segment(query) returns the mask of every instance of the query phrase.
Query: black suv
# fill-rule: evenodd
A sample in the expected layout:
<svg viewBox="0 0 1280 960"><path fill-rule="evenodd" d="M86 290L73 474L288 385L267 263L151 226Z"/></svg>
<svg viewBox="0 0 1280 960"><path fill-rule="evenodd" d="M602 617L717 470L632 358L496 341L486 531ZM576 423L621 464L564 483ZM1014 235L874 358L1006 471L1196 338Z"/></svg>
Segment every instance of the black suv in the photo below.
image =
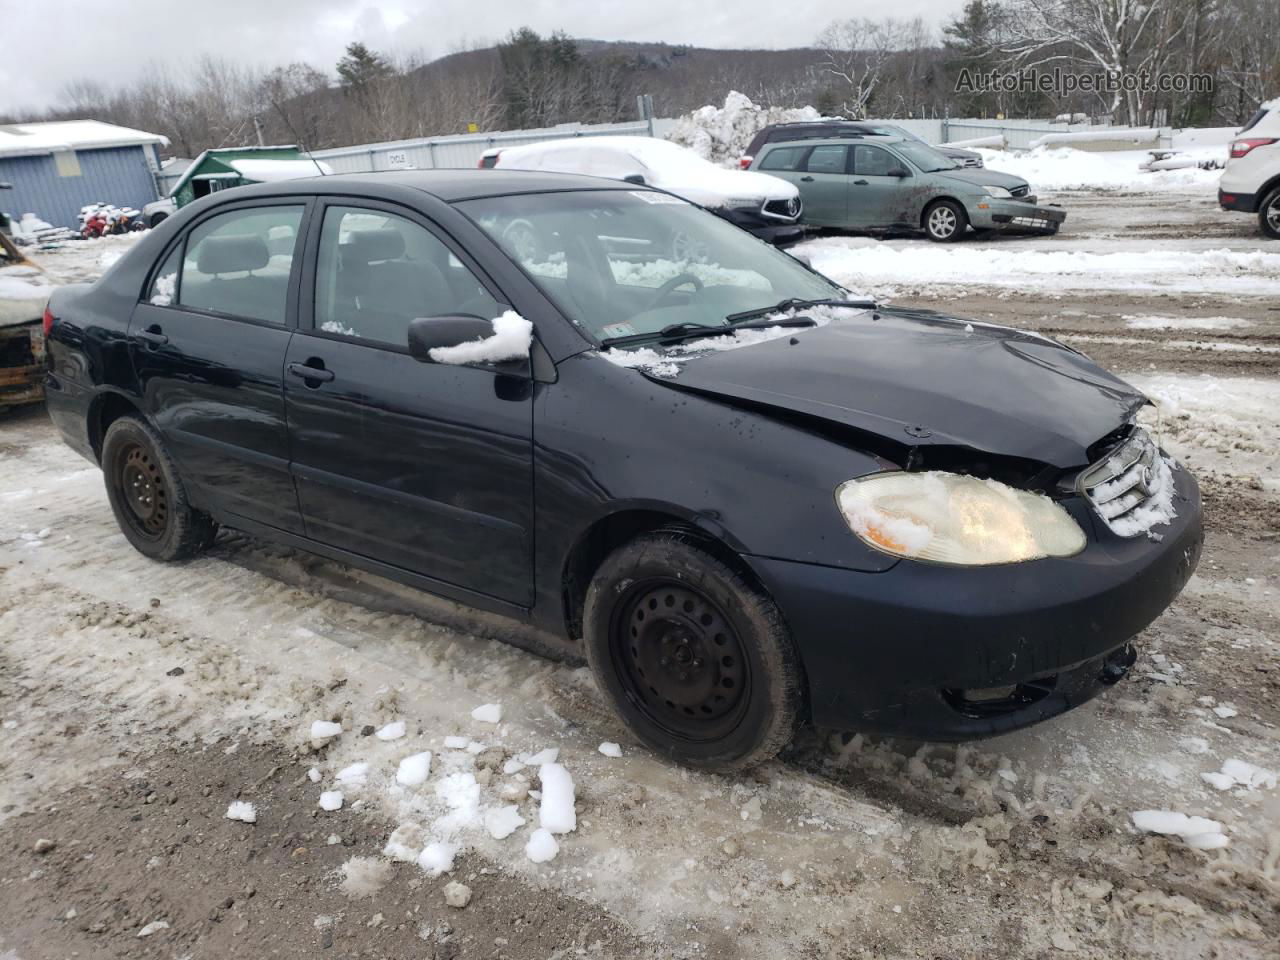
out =
<svg viewBox="0 0 1280 960"><path fill-rule="evenodd" d="M904 128L892 124L869 121L854 121L834 119L828 120L771 124L761 129L752 140L743 156L738 159L741 169L748 169L755 155L768 143L813 139L876 137L893 136L924 143L929 143ZM981 155L973 151L942 145L929 145L963 167L980 168L985 166Z"/></svg>

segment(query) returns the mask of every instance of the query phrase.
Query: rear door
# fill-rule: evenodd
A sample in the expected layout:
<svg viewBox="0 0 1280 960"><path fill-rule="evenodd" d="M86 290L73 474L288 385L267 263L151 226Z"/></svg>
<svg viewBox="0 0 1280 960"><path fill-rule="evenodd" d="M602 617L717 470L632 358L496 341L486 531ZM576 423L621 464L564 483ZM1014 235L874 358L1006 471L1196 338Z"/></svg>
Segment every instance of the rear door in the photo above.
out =
<svg viewBox="0 0 1280 960"><path fill-rule="evenodd" d="M295 254L307 219L308 203L295 197L218 207L185 231L164 255L150 282L148 292L133 313L129 329L130 354L144 399L144 410L165 440L198 502L213 504L227 513L291 532L301 532L301 520L288 461L288 442L282 378L286 348L294 327L299 259Z"/></svg>
<svg viewBox="0 0 1280 960"><path fill-rule="evenodd" d="M407 328L414 318L466 313L492 319L508 309L501 294L459 247L429 220L398 206L345 198L324 200L308 239L301 322L286 357L286 396L293 465L307 535L317 541L459 588L528 607L533 599L532 379L526 366L458 366L419 362L407 352Z"/></svg>
<svg viewBox="0 0 1280 960"><path fill-rule="evenodd" d="M882 147L870 144L855 144L852 151L852 175L850 179L849 206L849 222L853 227L880 228L903 224L908 218L906 213L908 193L913 178L889 176L889 170L908 169L906 163Z"/></svg>

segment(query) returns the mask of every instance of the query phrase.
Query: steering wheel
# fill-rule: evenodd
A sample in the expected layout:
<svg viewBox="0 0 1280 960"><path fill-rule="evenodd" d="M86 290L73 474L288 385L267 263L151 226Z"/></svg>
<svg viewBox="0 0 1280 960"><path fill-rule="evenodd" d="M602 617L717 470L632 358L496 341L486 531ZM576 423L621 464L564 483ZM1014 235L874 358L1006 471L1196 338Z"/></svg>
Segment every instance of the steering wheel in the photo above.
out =
<svg viewBox="0 0 1280 960"><path fill-rule="evenodd" d="M704 288L703 282L696 276L687 272L683 272L667 280L656 292L646 308L648 310L654 309L658 306L679 287L685 284L693 284L696 293Z"/></svg>

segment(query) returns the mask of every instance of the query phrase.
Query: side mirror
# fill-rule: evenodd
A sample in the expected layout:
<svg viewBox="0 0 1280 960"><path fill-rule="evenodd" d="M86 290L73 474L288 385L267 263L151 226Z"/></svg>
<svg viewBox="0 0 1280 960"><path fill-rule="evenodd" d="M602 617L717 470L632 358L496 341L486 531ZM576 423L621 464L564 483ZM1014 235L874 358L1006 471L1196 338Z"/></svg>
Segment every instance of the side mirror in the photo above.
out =
<svg viewBox="0 0 1280 960"><path fill-rule="evenodd" d="M408 327L408 346L411 356L422 362L431 363L430 351L437 348L454 347L465 343L487 339L494 334L492 322L473 315L449 315L413 319Z"/></svg>
<svg viewBox="0 0 1280 960"><path fill-rule="evenodd" d="M639 173L628 174L623 178L624 182L640 185L645 185L646 181L645 177Z"/></svg>
<svg viewBox="0 0 1280 960"><path fill-rule="evenodd" d="M903 167L896 167L889 170L887 174L889 176L901 179L909 176L909 172Z"/></svg>

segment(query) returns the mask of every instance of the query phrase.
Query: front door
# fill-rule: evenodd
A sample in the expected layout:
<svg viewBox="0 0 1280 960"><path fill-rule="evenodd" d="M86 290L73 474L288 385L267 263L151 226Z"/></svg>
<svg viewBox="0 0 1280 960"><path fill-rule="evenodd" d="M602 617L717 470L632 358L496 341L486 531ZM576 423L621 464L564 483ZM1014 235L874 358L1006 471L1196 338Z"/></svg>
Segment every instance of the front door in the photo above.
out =
<svg viewBox="0 0 1280 960"><path fill-rule="evenodd" d="M303 320L287 351L285 391L294 473L307 534L312 539L466 590L528 607L533 599L532 381L526 368L421 363L407 352L407 328L414 318L464 313L492 319L507 309L498 292L430 222L400 208L362 201L327 201L308 242L308 271L302 284Z"/></svg>
<svg viewBox="0 0 1280 960"><path fill-rule="evenodd" d="M906 163L882 147L869 144L858 144L853 147L849 197L849 226L869 229L918 225L918 220L913 223L909 213L911 206L910 177L890 176L890 171L907 170Z"/></svg>
<svg viewBox="0 0 1280 960"><path fill-rule="evenodd" d="M198 222L177 240L153 275L148 292L135 309L129 327L130 352L144 400L144 410L164 438L196 500L237 516L300 534L301 520L288 462L289 454L282 378L286 349L292 333L298 259L295 255L306 214L306 203L276 200L224 208Z"/></svg>

